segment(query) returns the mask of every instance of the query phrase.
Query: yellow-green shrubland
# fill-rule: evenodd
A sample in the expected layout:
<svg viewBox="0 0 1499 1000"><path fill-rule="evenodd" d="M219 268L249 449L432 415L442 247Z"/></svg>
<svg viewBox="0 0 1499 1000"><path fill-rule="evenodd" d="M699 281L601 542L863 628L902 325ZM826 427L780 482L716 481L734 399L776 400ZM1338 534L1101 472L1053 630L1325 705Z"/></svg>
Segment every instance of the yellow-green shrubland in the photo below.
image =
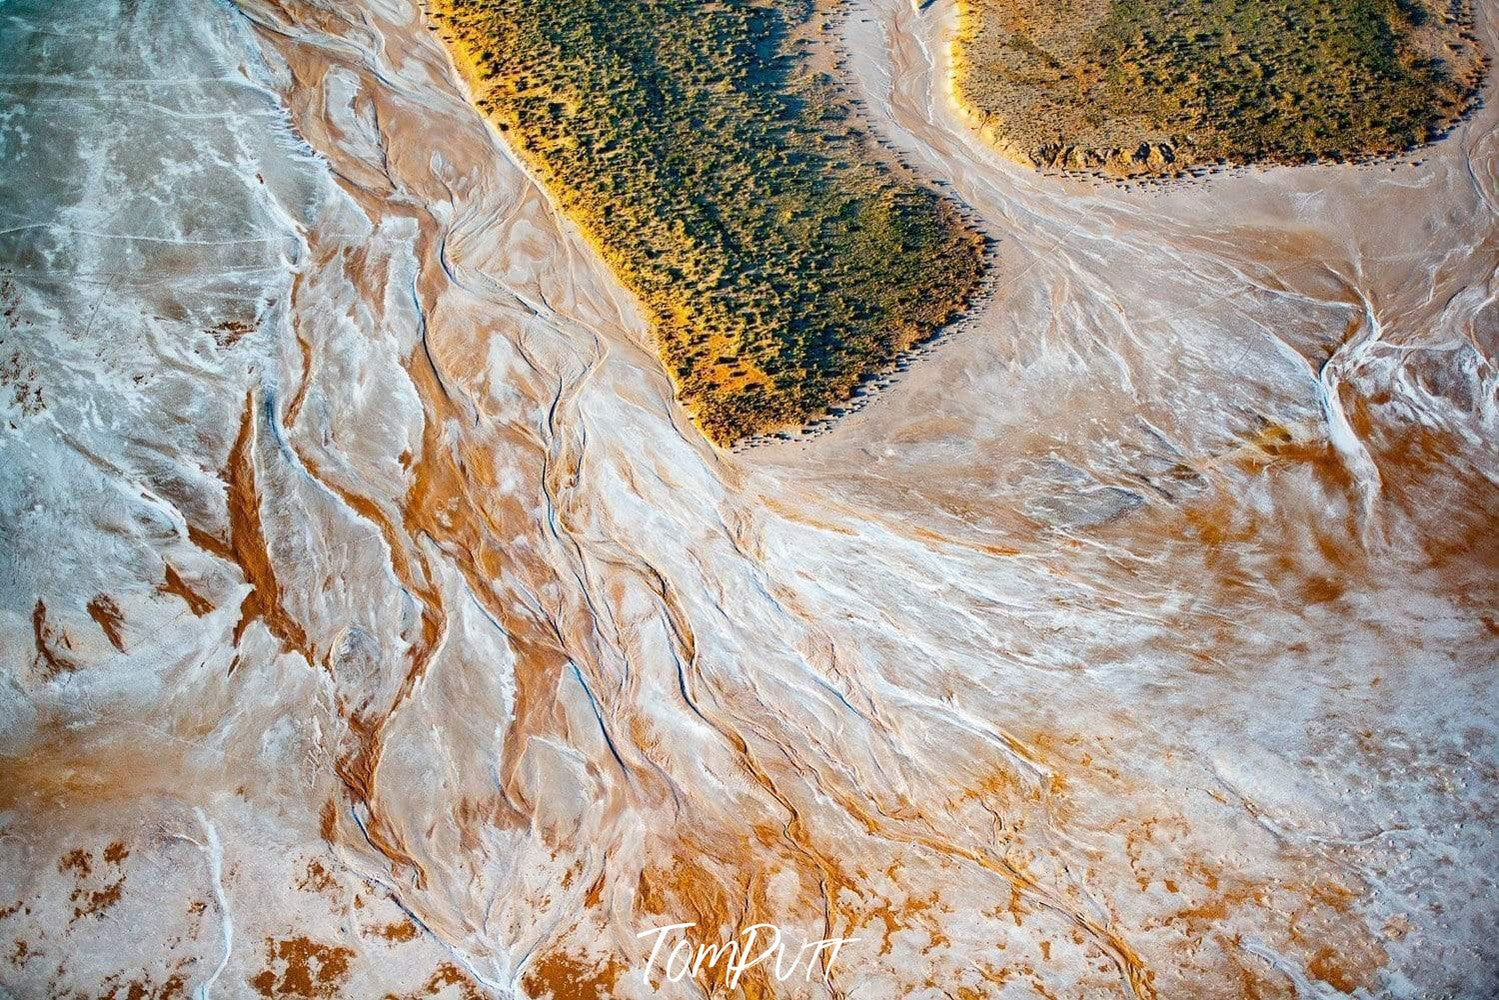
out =
<svg viewBox="0 0 1499 1000"><path fill-rule="evenodd" d="M644 306L681 399L710 438L722 444L774 429L804 425L848 397L862 380L888 369L897 356L955 319L975 295L984 267L984 242L953 202L924 185L880 149L839 94L817 36L827 30L827 13L809 0L431 0L429 14L457 55L481 108L521 153Z"/></svg>
<svg viewBox="0 0 1499 1000"><path fill-rule="evenodd" d="M1045 167L1127 174L1175 172L1194 163L1299 162L1352 159L1398 153L1436 138L1472 106L1485 64L1470 27L1468 0L960 0L960 25L954 48L954 82L960 104L993 142L1018 159Z"/></svg>

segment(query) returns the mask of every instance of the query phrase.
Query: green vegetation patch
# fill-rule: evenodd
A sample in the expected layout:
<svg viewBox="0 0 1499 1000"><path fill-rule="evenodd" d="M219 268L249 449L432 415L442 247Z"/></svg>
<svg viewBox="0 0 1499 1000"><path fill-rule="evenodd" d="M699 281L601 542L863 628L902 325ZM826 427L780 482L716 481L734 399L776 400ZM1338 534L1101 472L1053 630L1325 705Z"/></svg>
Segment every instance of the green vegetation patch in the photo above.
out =
<svg viewBox="0 0 1499 1000"><path fill-rule="evenodd" d="M724 443L776 428L802 426L849 396L861 381L888 368L899 354L955 319L975 294L984 266L984 241L951 203L885 155L838 92L827 66L826 15L809 0L433 0L430 14L460 58L481 107L513 142L649 312L679 395L710 439Z"/></svg>
<svg viewBox="0 0 1499 1000"><path fill-rule="evenodd" d="M1038 165L1125 173L1168 172L1196 162L1296 162L1355 159L1404 151L1438 137L1472 106L1485 67L1465 0L963 0L955 63L959 99L998 144Z"/></svg>

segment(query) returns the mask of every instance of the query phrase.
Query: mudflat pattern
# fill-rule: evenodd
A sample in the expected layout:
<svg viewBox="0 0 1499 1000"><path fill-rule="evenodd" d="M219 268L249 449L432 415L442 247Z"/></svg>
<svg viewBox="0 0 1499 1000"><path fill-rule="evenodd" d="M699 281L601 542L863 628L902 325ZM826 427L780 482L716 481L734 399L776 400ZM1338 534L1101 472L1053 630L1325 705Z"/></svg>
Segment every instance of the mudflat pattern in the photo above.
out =
<svg viewBox="0 0 1499 1000"><path fill-rule="evenodd" d="M828 978L779 982L767 967L740 985L764 1000L1490 999L1499 994L1496 546L1499 491L1498 106L1491 99L1418 162L1239 171L1149 190L1050 177L998 155L954 114L947 90L952 4L862 0L836 25L849 95L919 176L942 178L995 236L999 287L875 402L807 441L717 450L683 418L637 304L514 148L474 107L443 43L410 0L10 0L0 21L0 52L25 54L1 76L0 271L0 995L144 1000L701 1000L715 980L644 981L645 929L691 920L704 944L762 919L800 937L855 936ZM1475 28L1493 46L1495 3L1484 3Z"/></svg>

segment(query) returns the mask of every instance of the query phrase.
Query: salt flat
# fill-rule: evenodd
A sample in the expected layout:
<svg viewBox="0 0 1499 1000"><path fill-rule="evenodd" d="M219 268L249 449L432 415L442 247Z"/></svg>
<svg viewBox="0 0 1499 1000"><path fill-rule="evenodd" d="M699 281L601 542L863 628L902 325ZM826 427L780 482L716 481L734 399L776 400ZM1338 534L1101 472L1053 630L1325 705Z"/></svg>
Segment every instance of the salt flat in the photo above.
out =
<svg viewBox="0 0 1499 1000"><path fill-rule="evenodd" d="M709 446L678 407L637 308L467 98L444 49L407 2L7 5L2 14L0 400L0 664L1 993L13 996L699 997L711 983L643 981L644 931L680 920L714 943L762 920L800 938L857 937L821 982L750 972L747 995L798 997L1490 997L1495 991L1495 490L1495 118L1486 106L1446 140L1396 163L1236 171L1173 186L1100 186L1040 175L1000 158L953 114L948 83L952 4L858 0L841 23L845 84L890 147L969 206L998 246L987 303L866 404L818 436L730 453ZM1494 51L1494 5L1482 4L1478 34Z"/></svg>

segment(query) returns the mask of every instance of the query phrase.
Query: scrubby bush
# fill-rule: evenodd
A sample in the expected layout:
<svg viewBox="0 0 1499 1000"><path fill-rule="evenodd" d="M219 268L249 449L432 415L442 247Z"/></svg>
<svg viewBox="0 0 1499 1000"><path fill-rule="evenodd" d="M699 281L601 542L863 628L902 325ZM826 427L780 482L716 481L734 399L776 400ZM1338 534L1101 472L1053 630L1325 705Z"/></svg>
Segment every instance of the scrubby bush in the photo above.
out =
<svg viewBox="0 0 1499 1000"><path fill-rule="evenodd" d="M478 102L523 154L649 312L678 393L709 437L721 444L780 427L803 425L850 395L858 383L955 318L975 293L983 267L983 242L951 201L923 185L877 150L827 74L814 70L810 56L826 21L809 0L434 0L431 14L475 72Z"/></svg>
<svg viewBox="0 0 1499 1000"><path fill-rule="evenodd" d="M963 102L1009 150L1042 165L1102 167L1125 173L1177 170L1193 162L1296 162L1352 159L1400 152L1436 137L1472 105L1483 73L1483 56L1466 30L1470 17L1464 0L963 0L957 51L958 91ZM1143 144L1171 150L1171 158L1131 156Z"/></svg>

